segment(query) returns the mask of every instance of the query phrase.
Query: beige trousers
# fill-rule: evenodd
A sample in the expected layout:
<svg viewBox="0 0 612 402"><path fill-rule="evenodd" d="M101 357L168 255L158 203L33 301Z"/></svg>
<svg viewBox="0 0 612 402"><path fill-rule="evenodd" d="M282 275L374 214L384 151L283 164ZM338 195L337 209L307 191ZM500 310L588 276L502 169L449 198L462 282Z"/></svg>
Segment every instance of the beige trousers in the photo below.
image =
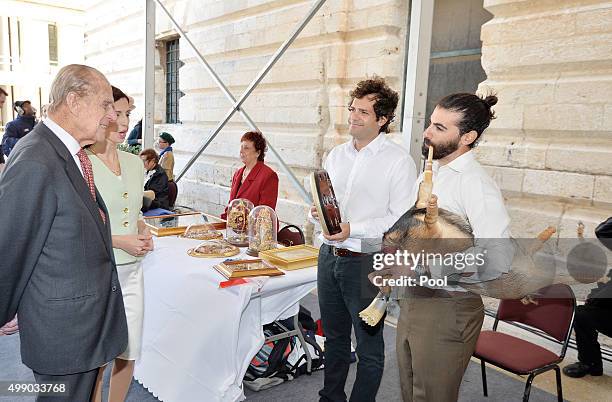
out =
<svg viewBox="0 0 612 402"><path fill-rule="evenodd" d="M484 309L481 297L471 293L459 294L455 292L442 298L438 295L444 291L437 291L431 296L416 296L412 294L400 301L401 310L398 324L396 345L402 395L404 402L457 402L461 381L475 347L484 318Z"/></svg>

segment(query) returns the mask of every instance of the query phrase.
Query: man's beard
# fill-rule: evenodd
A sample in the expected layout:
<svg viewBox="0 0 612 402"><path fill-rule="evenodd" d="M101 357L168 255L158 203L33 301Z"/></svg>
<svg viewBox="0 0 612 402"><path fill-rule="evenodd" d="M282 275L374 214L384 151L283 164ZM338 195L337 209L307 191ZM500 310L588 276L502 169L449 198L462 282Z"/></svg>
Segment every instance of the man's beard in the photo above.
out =
<svg viewBox="0 0 612 402"><path fill-rule="evenodd" d="M451 141L444 144L434 144L428 139L424 139L422 147L422 154L426 159L428 156L429 148L430 144L434 146L433 159L435 160L439 160L447 156L456 151L459 147L460 137L458 137L455 141Z"/></svg>

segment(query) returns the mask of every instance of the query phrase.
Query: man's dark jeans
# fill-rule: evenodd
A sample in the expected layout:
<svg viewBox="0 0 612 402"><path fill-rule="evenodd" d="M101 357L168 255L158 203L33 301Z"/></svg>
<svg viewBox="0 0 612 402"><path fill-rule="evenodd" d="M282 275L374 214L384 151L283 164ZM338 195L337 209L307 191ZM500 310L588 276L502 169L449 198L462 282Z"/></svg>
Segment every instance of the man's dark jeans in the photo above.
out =
<svg viewBox="0 0 612 402"><path fill-rule="evenodd" d="M377 293L377 289L369 281L367 276L373 269L373 255L342 257L333 255L331 246L321 245L318 262L318 295L324 335L326 336L325 351L324 388L319 392L321 402L347 401L344 388L350 364L351 328L354 327L357 344L356 351L358 356L357 375L351 394L350 402L374 401L380 384L384 367L383 319L376 327L370 327L362 321L358 313L369 305Z"/></svg>

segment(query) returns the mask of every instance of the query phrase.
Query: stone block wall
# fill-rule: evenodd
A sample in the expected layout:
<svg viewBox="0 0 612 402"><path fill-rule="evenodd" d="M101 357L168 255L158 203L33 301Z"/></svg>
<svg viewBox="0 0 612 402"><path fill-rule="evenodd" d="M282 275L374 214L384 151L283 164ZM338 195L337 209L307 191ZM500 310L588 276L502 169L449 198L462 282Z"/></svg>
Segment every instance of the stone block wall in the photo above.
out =
<svg viewBox="0 0 612 402"><path fill-rule="evenodd" d="M498 92L499 102L495 109L498 117L491 125L478 149L478 158L485 164L504 192L512 219L512 229L515 236L531 236L547 225L559 226L559 237L573 237L578 220L585 223L587 236L593 237L593 228L612 213L612 55L612 2L590 0L538 1L484 0L484 7L495 16L482 27L482 63L488 78L479 89L492 88Z"/></svg>
<svg viewBox="0 0 612 402"><path fill-rule="evenodd" d="M373 74L383 76L401 93L403 82L403 54L408 8L406 0L361 0L349 1L329 0L324 4L297 39L244 104L244 108L308 191L307 175L314 169L320 167L324 156L333 146L347 140L347 115L348 93L357 81ZM163 2L177 21L237 99L312 7L313 2L302 0L179 0ZM139 105L143 105L144 71L144 2L96 1L88 11L86 57L88 63L101 69L115 83L135 98ZM176 169L178 173L232 106L199 62L185 40L180 40L180 58L185 64L180 70L179 85L185 96L180 99L180 124L163 125L165 102L161 58L157 59L156 88L156 129L170 132L177 140L175 147ZM232 172L241 166L238 156L240 136L250 128L239 115L234 115L208 148L180 181L178 203L192 206L214 213L220 213L228 200ZM278 213L281 221L305 226L308 207L271 155L265 159L280 175ZM169 19L158 9L156 30L160 39L174 33ZM134 124L143 111L142 107L134 111Z"/></svg>

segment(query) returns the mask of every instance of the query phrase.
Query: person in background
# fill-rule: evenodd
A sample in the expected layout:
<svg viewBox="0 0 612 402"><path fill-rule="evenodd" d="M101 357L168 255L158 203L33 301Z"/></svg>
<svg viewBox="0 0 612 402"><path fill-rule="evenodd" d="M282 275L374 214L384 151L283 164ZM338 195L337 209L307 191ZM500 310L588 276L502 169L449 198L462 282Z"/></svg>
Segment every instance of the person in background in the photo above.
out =
<svg viewBox="0 0 612 402"><path fill-rule="evenodd" d="M8 93L2 88L0 88L0 111L3 107L5 102L6 102L6 98L8 95Z"/></svg>
<svg viewBox="0 0 612 402"><path fill-rule="evenodd" d="M264 163L265 151L267 150L266 141L261 132L250 131L245 133L241 138L240 158L244 166L236 171L232 179L229 203L233 200L239 198L247 199L252 202L254 206L265 205L275 209L277 201L279 180L277 173ZM227 219L227 207L222 215L222 219Z"/></svg>
<svg viewBox="0 0 612 402"><path fill-rule="evenodd" d="M145 212L151 209L159 208L169 210L169 201L168 178L163 168L159 164L159 157L154 149L146 149L140 152L140 157L144 165L145 171L145 178L144 191L152 191L154 194L154 199L148 207L143 206L141 211Z"/></svg>
<svg viewBox="0 0 612 402"><path fill-rule="evenodd" d="M14 104L14 109L18 114L17 118L6 125L4 134L2 140L2 152L8 157L17 142L32 130L36 124L36 109L32 106L30 100L24 101L16 101Z"/></svg>
<svg viewBox="0 0 612 402"><path fill-rule="evenodd" d="M130 133L127 140L128 145L141 145L142 143L142 119L136 123L136 124Z"/></svg>
<svg viewBox="0 0 612 402"><path fill-rule="evenodd" d="M47 118L48 104L45 104L41 106L41 112L40 121L42 121Z"/></svg>
<svg viewBox="0 0 612 402"><path fill-rule="evenodd" d="M603 376L603 364L600 346L598 339L599 333L612 337L612 270L606 275L607 282L598 284L597 288L593 289L588 296L585 304L577 307L575 315L574 328L578 353L578 361L563 368L563 373L569 377L580 378L587 375L596 376ZM612 250L612 216L595 228L595 234L608 249Z"/></svg>
<svg viewBox="0 0 612 402"><path fill-rule="evenodd" d="M174 166L174 159L172 145L175 141L172 135L166 132L162 132L159 136L158 143L161 151L159 155L159 164L165 171L169 181L174 181L174 176L173 172Z"/></svg>
<svg viewBox="0 0 612 402"><path fill-rule="evenodd" d="M129 124L129 116L133 106L125 93L113 86L112 91L117 120L106 129L105 139L94 144L88 149L88 156L92 164L96 185L107 206L112 238L112 243L125 309L128 327L128 348L114 360L110 382L109 401L124 401L132 379L135 360L139 358L141 346L144 303L144 282L142 270L141 259L146 253L153 250L153 240L142 218L140 210L142 204L144 172L143 164L135 154L117 150L117 145L124 142ZM102 402L102 383L105 366L99 370L93 401Z"/></svg>

